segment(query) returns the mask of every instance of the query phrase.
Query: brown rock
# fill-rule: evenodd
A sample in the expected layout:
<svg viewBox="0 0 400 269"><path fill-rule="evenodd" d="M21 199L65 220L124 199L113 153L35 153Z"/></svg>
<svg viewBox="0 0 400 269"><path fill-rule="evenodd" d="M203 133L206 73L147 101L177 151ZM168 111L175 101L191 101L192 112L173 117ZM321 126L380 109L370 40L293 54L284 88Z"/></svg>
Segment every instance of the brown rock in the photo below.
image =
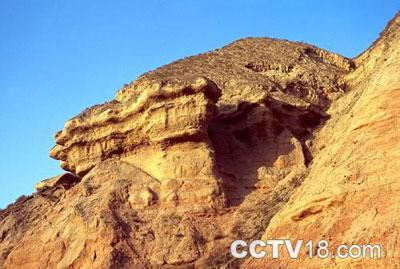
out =
<svg viewBox="0 0 400 269"><path fill-rule="evenodd" d="M387 27L377 42L355 60L358 68L346 78L351 86L351 92L336 101L328 112L332 117L316 135L315 144L323 149L315 155L309 175L281 211L275 215L262 238L298 238L317 241L323 239L329 240L332 253L339 244L379 244L382 248L383 258L378 260L331 259L322 260L305 258L296 260L287 259L271 260L249 260L245 268L254 268L279 266L287 268L320 268L324 265L328 268L396 268L400 266L399 235L400 227L398 222L400 211L399 185L400 153L400 121L398 116L400 112L400 82L398 74L400 67L400 17L398 14Z"/></svg>
<svg viewBox="0 0 400 269"><path fill-rule="evenodd" d="M72 174L68 173L64 173L64 174L44 180L34 185L37 191L46 189L54 187L58 185L69 186L74 184L80 181L80 178Z"/></svg>
<svg viewBox="0 0 400 269"><path fill-rule="evenodd" d="M63 168L72 173L46 180L36 185L38 192L28 197L22 197L0 213L0 268L322 268L395 268L399 266L399 180L400 110L399 80L400 18L398 14L375 43L354 61L306 44L273 39L259 38L242 39L217 50L180 60L143 75L119 91L115 100L86 110L66 123L64 129L55 135L56 145L50 152L51 157L60 160ZM299 259L234 259L229 252L230 243L237 238L245 240L283 238L313 240L328 239L332 248L341 243L354 244L376 243L382 245L385 257L380 260L309 259L304 255Z"/></svg>

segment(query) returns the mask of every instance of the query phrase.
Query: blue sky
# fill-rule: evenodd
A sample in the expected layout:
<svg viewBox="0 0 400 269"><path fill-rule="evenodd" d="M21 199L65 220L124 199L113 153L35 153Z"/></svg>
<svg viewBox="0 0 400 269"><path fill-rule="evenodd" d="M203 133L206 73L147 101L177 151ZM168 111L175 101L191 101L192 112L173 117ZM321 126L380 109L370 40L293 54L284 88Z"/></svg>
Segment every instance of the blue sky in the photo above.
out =
<svg viewBox="0 0 400 269"><path fill-rule="evenodd" d="M64 122L89 106L112 99L117 89L135 79L138 75L179 58L211 50L243 37L256 36L274 37L306 42L338 53L348 57L355 57L370 45L399 8L399 1L268 1L246 0L237 1L201 0L130 1L24 0L1 0L0 5L0 204L1 209L23 194L31 194L34 190L33 185L41 180L61 173L58 162L49 158L48 153L52 146L54 133L63 128Z"/></svg>

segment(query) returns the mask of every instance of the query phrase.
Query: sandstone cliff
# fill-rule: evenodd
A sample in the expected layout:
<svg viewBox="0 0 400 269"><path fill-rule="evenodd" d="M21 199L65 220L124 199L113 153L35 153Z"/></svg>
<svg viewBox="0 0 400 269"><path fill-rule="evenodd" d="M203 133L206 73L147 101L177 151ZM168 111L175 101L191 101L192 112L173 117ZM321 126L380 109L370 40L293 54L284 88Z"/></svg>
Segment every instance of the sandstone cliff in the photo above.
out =
<svg viewBox="0 0 400 269"><path fill-rule="evenodd" d="M309 268L321 268L321 266L343 268L400 268L400 262L400 228L399 224L400 204L400 177L398 172L400 168L400 81L398 73L400 69L400 18L399 13L389 24L379 39L370 48L355 59L357 69L344 78L349 83L351 91L340 98L331 106L327 113L333 117L316 134L312 151L318 151L309 168L309 175L281 211L275 215L262 237L267 238L297 238L318 240L322 237L330 240L333 247L342 243L355 244L380 243L384 252L384 258L378 260L328 259L323 262L319 260L303 260L257 261L253 260L248 262L248 267L256 267L261 264L266 267L270 267L274 264L290 268L302 266Z"/></svg>
<svg viewBox="0 0 400 269"><path fill-rule="evenodd" d="M61 167L69 173L37 183L37 193L19 199L0 213L0 268L286 268L350 268L358 266L373 268L394 268L399 265L399 193L400 143L399 100L400 15L396 15L373 45L356 59L350 59L306 44L266 38L250 38L239 40L220 49L180 60L145 74L118 91L114 101L89 108L66 123L64 129L55 135L56 146L50 151L50 156L61 161ZM384 250L384 258L380 260L297 259L234 259L229 252L229 243L238 238L246 240L265 238L286 238L310 240L328 239L333 246L342 243L380 243Z"/></svg>

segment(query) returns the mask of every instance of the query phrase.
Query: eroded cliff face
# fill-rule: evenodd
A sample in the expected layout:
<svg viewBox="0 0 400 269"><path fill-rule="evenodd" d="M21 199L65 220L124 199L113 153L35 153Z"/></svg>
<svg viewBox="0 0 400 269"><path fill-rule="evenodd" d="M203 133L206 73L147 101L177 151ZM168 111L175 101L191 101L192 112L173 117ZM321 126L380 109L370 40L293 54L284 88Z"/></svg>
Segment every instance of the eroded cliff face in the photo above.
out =
<svg viewBox="0 0 400 269"><path fill-rule="evenodd" d="M307 268L359 266L397 266L399 258L398 196L399 140L399 54L400 40L399 16L395 17L372 47L355 59L348 59L306 44L265 38L242 39L220 49L180 60L145 74L117 92L115 100L86 110L66 123L64 129L55 135L56 145L50 152L50 156L61 161L61 167L71 172L36 184L38 191L31 196L21 198L0 213L0 267L11 268L256 268L272 266L288 268ZM328 239L333 246L342 243L378 243L383 245L384 259L377 261L360 260L254 259L235 260L229 253L229 243L238 238L245 240L276 238L309 239Z"/></svg>
<svg viewBox="0 0 400 269"><path fill-rule="evenodd" d="M346 79L349 83L351 91L334 102L327 112L332 117L321 130L317 132L312 151L318 151L309 168L309 174L300 187L280 211L273 218L262 238L298 238L315 241L325 239L330 241L333 254L338 244L378 244L382 246L383 258L378 260L364 259L342 259L310 260L306 258L297 260L289 259L271 260L248 260L246 266L250 268L282 266L289 268L305 267L310 268L321 268L321 266L341 268L400 268L399 234L400 230L399 221L400 207L400 177L398 172L400 168L400 81L398 73L400 69L400 18L398 14L389 24L377 42L355 60L357 67L356 71L347 75Z"/></svg>

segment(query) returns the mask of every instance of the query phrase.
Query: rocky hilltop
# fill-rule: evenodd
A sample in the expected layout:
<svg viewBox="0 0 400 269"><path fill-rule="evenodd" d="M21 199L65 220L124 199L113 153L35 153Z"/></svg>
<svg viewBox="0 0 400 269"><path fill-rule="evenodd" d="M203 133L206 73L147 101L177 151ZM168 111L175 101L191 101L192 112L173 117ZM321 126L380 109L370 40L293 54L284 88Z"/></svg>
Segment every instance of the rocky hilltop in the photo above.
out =
<svg viewBox="0 0 400 269"><path fill-rule="evenodd" d="M113 101L87 109L67 122L64 129L55 135L56 146L50 151L50 156L61 161L61 166L68 173L37 183L37 193L22 197L0 213L0 268L323 268L400 268L400 228L398 222L400 215L400 119L400 80L398 74L400 67L400 17L398 13L371 47L355 59L349 59L307 44L267 38L248 38L236 41L220 49L180 60L144 74L118 91ZM232 241L239 238L244 240L285 238L311 240L327 239L333 248L340 244L380 244L384 250L382 259L372 260L300 258L262 259L234 259L228 250Z"/></svg>

